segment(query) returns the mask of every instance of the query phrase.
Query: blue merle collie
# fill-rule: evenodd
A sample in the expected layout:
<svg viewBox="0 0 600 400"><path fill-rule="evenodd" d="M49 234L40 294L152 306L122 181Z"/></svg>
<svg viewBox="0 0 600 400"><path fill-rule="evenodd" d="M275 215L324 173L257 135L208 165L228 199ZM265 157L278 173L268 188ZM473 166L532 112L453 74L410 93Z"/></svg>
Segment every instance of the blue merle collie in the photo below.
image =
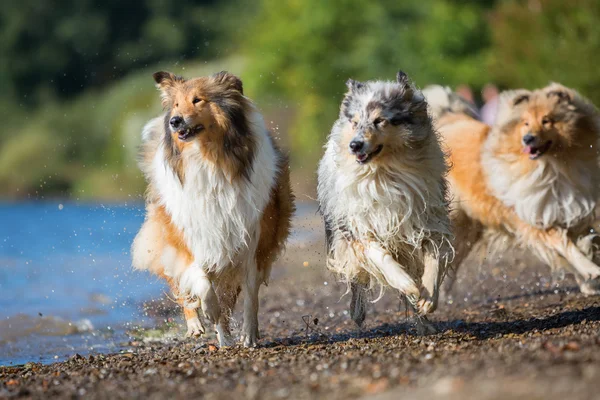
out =
<svg viewBox="0 0 600 400"><path fill-rule="evenodd" d="M339 116L332 129L318 172L318 198L325 223L328 257L327 266L349 284L352 293L351 318L360 326L365 319L367 292L375 286L395 288L422 317L436 309L438 293L452 250L449 240L451 235L445 177L447 170L445 156L431 121L424 96L411 82L405 73L398 72L396 81L374 81L362 82L347 80L348 91L342 103Z"/></svg>

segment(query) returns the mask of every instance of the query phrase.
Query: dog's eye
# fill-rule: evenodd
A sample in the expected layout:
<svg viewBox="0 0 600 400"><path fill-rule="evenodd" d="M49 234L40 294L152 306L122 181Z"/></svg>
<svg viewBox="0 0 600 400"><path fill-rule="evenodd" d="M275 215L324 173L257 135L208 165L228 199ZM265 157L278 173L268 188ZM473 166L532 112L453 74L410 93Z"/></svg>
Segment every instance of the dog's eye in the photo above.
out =
<svg viewBox="0 0 600 400"><path fill-rule="evenodd" d="M192 105L193 103L194 105L200 102L201 101L200 99L196 97L196 99L195 97L192 101Z"/></svg>
<svg viewBox="0 0 600 400"><path fill-rule="evenodd" d="M358 122L356 120L352 120L350 121L351 123L352 128L356 128L358 124Z"/></svg>
<svg viewBox="0 0 600 400"><path fill-rule="evenodd" d="M529 122L527 121L526 121L523 123L525 124L523 125L528 127L529 126Z"/></svg>
<svg viewBox="0 0 600 400"><path fill-rule="evenodd" d="M541 122L542 122L543 125L546 125L552 123L552 120L549 118L548 117L544 117Z"/></svg>
<svg viewBox="0 0 600 400"><path fill-rule="evenodd" d="M385 123L387 121L383 118L379 117L377 118L373 121L373 124L376 126L378 126Z"/></svg>

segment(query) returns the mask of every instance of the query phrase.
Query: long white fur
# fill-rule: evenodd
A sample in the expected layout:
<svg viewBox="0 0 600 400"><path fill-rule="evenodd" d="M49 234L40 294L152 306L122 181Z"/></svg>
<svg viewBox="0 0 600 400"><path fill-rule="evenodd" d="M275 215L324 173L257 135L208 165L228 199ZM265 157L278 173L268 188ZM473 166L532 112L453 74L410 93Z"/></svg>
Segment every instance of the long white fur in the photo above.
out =
<svg viewBox="0 0 600 400"><path fill-rule="evenodd" d="M375 241L392 254L396 260L397 268L401 268L418 285L424 272L423 258L424 246L431 246L438 255L443 270L449 253L439 254L441 246L450 246L446 238L451 235L443 190L439 181L445 172L444 156L438 144L430 145L428 156L417 162L408 150L392 162L360 165L345 154L349 150L339 145L345 129L350 129L350 122L341 117L334 125L327 144L325 154L319 166L319 201L332 225L344 225L355 240L364 243L364 249L351 249L343 231L334 228L331 252L327 266L342 277L343 281L350 284L366 271L375 279L370 280L371 284L378 283L381 287L398 285L398 282L389 282L391 275L382 272L381 267L364 255L370 241ZM367 105L373 92L366 91L358 96L362 104ZM373 82L373 91L386 88L387 82ZM423 96L416 89L415 96ZM432 234L440 235L433 239ZM436 135L432 131L427 134Z"/></svg>
<svg viewBox="0 0 600 400"><path fill-rule="evenodd" d="M164 144L161 144L156 153L152 165L152 176L161 202L169 213L174 224L180 229L196 263L205 271L219 273L230 264L253 255L247 254L249 235L259 226L263 211L268 203L275 180L277 159L261 115L254 109L249 120L257 143L257 151L249 181L241 180L234 184L224 171L216 168L213 163L201 159L199 148L186 147L182 155L185 165L185 181L183 185L165 158ZM164 273L178 279L181 272L173 270L168 264ZM162 129L153 119L144 130L157 128ZM181 290L185 294L192 289L189 285L182 284ZM194 146L199 146L198 142L194 142Z"/></svg>
<svg viewBox="0 0 600 400"><path fill-rule="evenodd" d="M597 178L591 175L596 171L590 170L589 165L573 160L567 165L556 158L544 157L537 161L537 167L527 174L520 174L518 170L519 166L516 155L496 155L493 151L493 139L486 142L482 159L482 164L487 177L488 183L494 194L508 206L513 207L520 218L531 225L546 228L557 226L568 228L576 227L584 222L590 222L593 217L598 195Z"/></svg>

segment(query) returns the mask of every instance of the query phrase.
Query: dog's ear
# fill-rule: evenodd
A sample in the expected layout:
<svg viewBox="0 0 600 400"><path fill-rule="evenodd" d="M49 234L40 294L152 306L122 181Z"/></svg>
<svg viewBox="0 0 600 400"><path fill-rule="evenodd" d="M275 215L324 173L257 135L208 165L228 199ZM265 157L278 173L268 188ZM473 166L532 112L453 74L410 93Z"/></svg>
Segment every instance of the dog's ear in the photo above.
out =
<svg viewBox="0 0 600 400"><path fill-rule="evenodd" d="M531 91L524 89L519 89L515 90L512 90L501 92L499 96L496 118L494 125L500 126L514 119L516 115L520 115L520 106L528 104L529 101L532 95Z"/></svg>
<svg viewBox="0 0 600 400"><path fill-rule="evenodd" d="M163 71L153 73L153 77L157 87L162 90L172 87L176 82L183 82L184 80L183 78L172 73Z"/></svg>
<svg viewBox="0 0 600 400"><path fill-rule="evenodd" d="M396 75L396 79L398 83L405 87L409 87L410 85L410 80L407 74L401 70L399 70Z"/></svg>
<svg viewBox="0 0 600 400"><path fill-rule="evenodd" d="M168 109L171 105L170 94L170 89L174 87L177 83L184 82L184 78L177 76L172 73L163 71L160 71L153 74L153 77L156 83L156 87L161 91L161 98L162 104L164 109Z"/></svg>
<svg viewBox="0 0 600 400"><path fill-rule="evenodd" d="M576 95L573 90L565 86L554 82L549 85L543 89L549 99L554 98L559 103L572 103Z"/></svg>
<svg viewBox="0 0 600 400"><path fill-rule="evenodd" d="M353 79L349 79L346 81L346 85L350 92L354 92L363 88L364 87L364 83L357 81Z"/></svg>
<svg viewBox="0 0 600 400"><path fill-rule="evenodd" d="M243 85L241 79L234 75L226 71L222 71L213 75L213 78L218 82L227 86L228 90L229 89L237 90L241 94L243 94Z"/></svg>
<svg viewBox="0 0 600 400"><path fill-rule="evenodd" d="M511 101L512 107L529 102L531 94L529 91L523 90L517 90L512 97Z"/></svg>

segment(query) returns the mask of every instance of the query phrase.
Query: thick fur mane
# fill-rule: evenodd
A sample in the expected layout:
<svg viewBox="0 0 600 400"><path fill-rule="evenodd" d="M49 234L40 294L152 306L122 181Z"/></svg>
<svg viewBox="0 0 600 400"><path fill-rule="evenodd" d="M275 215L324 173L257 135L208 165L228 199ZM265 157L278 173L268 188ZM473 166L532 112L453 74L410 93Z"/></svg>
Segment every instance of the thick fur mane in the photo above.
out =
<svg viewBox="0 0 600 400"><path fill-rule="evenodd" d="M375 278L370 280L371 284L379 283L383 285L385 281L379 270L361 256L361 246L366 246L369 241L375 241L383 245L416 281L420 282L423 271L423 252L425 247L432 249L442 258L447 257L450 233L447 209L444 156L426 110L426 104L420 92L416 91L406 102L418 103L418 112L412 114L414 118L402 134L406 137L404 144L389 150L385 158L362 166L348 156L348 149L342 145L344 130L348 128L348 114L353 108L360 109L379 97L385 102L386 93L394 93L382 82L369 82L366 87L360 87L358 93L344 100L339 118L336 122L329 137L325 153L319 167L319 185L318 189L320 208L325 220L329 255L328 266L348 284L360 279L362 267ZM404 109L410 109L411 104L403 104Z"/></svg>
<svg viewBox="0 0 600 400"><path fill-rule="evenodd" d="M540 159L536 168L526 174L520 174L510 157L498 157L491 155L483 157L482 163L487 174L489 184L494 194L508 206L513 207L521 219L532 225L547 228L554 226L561 226L567 228L572 228L593 218L598 192L598 170L590 171L588 163L572 159L567 165L554 158Z"/></svg>
<svg viewBox="0 0 600 400"><path fill-rule="evenodd" d="M244 136L251 137L256 149L250 164L245 166L247 172L236 178L231 173L232 169L224 168L221 163L236 162L237 156L228 149L226 140L221 143L221 157L217 160L206 156L206 149L197 141L176 154L165 130L163 117L155 118L146 125L142 133L143 141L140 159L140 166L149 183L147 201L165 207L173 223L181 232L188 247L199 265L209 271L220 272L247 249L249 239L259 229L261 216L269 201L281 161L272 143L261 115L251 105L246 114L248 131ZM186 176L181 180L180 167ZM175 156L177 163L172 162Z"/></svg>

